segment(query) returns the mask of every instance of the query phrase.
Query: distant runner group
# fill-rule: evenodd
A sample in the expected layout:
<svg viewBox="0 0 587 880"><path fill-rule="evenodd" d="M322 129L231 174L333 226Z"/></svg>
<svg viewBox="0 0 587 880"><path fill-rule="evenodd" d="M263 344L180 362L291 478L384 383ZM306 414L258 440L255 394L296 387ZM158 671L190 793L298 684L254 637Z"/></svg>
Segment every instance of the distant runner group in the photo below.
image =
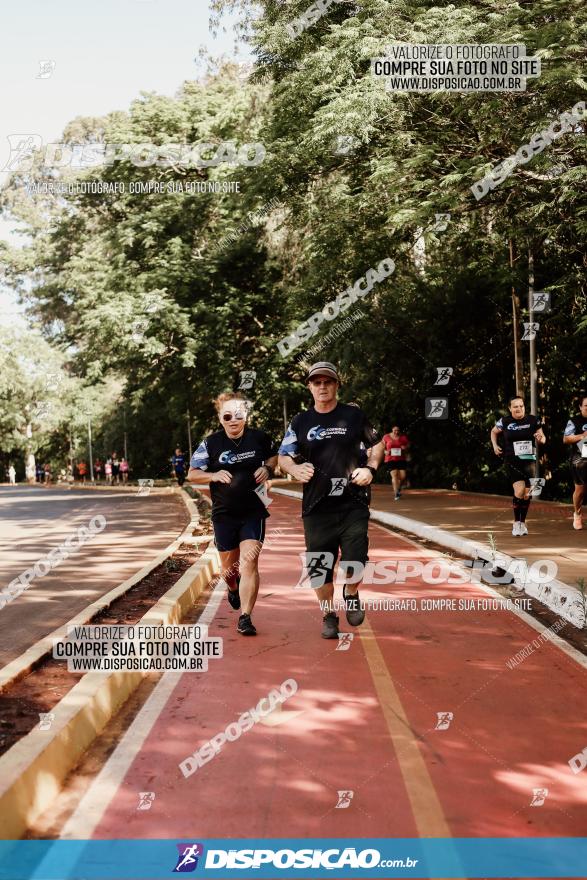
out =
<svg viewBox="0 0 587 880"><path fill-rule="evenodd" d="M359 406L338 401L340 379L336 366L328 362L318 362L309 368L305 381L313 401L311 407L293 417L278 449L266 432L248 426L250 404L241 392L225 392L214 401L221 428L203 439L191 458L187 481L196 484L209 484L212 503L212 523L231 608L241 611L236 629L247 637L257 633L251 618L259 588L258 562L264 539L267 513L267 481L272 478L276 467L303 484L302 515L306 547L307 575L323 613L321 635L328 640L338 638L339 619L334 610L334 570L337 560L348 578L350 562L367 563L370 486L382 462L390 474L396 502L400 498L405 481L410 442L398 425L382 437ZM526 520L532 497L538 493L538 446L547 442L539 417L526 413L524 400L517 395L509 400L509 415L501 417L490 431L494 453L503 459L505 473L513 488L513 536L528 535ZM563 441L570 446L572 472L575 484L573 528L582 529L581 507L587 472L587 395L579 400L579 415L568 420ZM349 625L360 626L365 616L359 597L360 581L343 585L343 604ZM177 449L173 464L182 482L184 475L183 457ZM319 578L309 562L318 555L324 562Z"/></svg>

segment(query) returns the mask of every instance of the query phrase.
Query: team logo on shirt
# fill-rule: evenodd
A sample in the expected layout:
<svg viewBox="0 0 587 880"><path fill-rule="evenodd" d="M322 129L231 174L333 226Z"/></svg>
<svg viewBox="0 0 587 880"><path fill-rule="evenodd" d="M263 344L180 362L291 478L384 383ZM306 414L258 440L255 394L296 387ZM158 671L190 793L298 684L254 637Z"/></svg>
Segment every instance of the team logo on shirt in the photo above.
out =
<svg viewBox="0 0 587 880"><path fill-rule="evenodd" d="M334 435L345 435L347 430L346 427L338 427L324 428L320 426L314 426L307 432L307 440L311 441L327 439Z"/></svg>
<svg viewBox="0 0 587 880"><path fill-rule="evenodd" d="M248 458L255 457L255 451L250 451L237 454L231 450L227 450L222 452L219 456L219 463L224 464L233 464Z"/></svg>

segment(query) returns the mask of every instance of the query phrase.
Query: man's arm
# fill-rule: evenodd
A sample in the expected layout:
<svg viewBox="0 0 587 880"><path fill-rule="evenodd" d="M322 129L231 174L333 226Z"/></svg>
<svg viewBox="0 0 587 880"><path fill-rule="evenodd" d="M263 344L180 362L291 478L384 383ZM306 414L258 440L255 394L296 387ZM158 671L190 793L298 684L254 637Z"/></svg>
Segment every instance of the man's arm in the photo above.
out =
<svg viewBox="0 0 587 880"><path fill-rule="evenodd" d="M384 451L383 442L381 441L367 450L367 463L364 467L356 468L351 475L351 480L355 485L362 486L367 486L374 480L374 473L368 468L372 468L376 471L383 461Z"/></svg>
<svg viewBox="0 0 587 880"><path fill-rule="evenodd" d="M498 435L502 433L502 428L495 426L491 429L491 441L494 451L496 455L503 455L503 450L499 447L497 443L497 439Z"/></svg>
<svg viewBox="0 0 587 880"><path fill-rule="evenodd" d="M587 431L579 434L570 433L574 430L574 425L572 421L568 421L563 438L563 444L569 444L578 443L583 439L587 438Z"/></svg>
<svg viewBox="0 0 587 880"><path fill-rule="evenodd" d="M367 466L378 469L383 461L384 455L384 445L382 441L377 444L368 450L368 455Z"/></svg>
<svg viewBox="0 0 587 880"><path fill-rule="evenodd" d="M289 474L296 480L303 483L309 482L312 478L314 474L314 466L309 462L305 462L300 464L296 464L293 457L299 454L298 442L296 430L296 420L294 416L294 419L287 429L279 450L278 463L281 470L284 474Z"/></svg>
<svg viewBox="0 0 587 880"><path fill-rule="evenodd" d="M279 454L278 459L279 469L284 473L289 474L296 480L303 483L307 483L313 477L314 471L314 467L311 463L307 462L300 464L296 464L290 455Z"/></svg>

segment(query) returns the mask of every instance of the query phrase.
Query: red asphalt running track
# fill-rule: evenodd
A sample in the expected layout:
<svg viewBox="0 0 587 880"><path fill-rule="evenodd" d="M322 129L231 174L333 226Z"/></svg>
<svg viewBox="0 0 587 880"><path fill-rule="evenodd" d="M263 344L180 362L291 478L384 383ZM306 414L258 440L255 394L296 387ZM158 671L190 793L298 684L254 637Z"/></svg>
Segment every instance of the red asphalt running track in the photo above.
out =
<svg viewBox="0 0 587 880"><path fill-rule="evenodd" d="M524 618L506 610L445 612L371 611L362 627L352 630L341 611L341 630L355 632L349 650L337 650L339 642L320 639L321 614L312 590L292 589L299 577L303 540L299 501L275 495L267 531L278 535L261 554L261 590L253 618L259 633L255 639L236 634L237 615L223 597L209 632L224 639L224 659L210 661L207 673L184 673L136 756L110 792L98 792L100 820L84 830L95 838L294 838L582 836L587 822L587 789L584 776L572 772L567 761L587 745L586 668L549 640L512 670L505 663L539 634ZM179 763L289 677L298 682L298 690L266 724L258 723L188 778L181 774ZM429 585L415 581L361 589L362 598L486 598L492 594L478 585ZM370 561L393 558L430 559L430 553L372 523ZM151 810L137 811L140 791L156 792ZM544 805L530 807L534 788L549 789ZM453 712L449 729L436 729L438 712ZM349 808L336 808L340 790L354 792Z"/></svg>

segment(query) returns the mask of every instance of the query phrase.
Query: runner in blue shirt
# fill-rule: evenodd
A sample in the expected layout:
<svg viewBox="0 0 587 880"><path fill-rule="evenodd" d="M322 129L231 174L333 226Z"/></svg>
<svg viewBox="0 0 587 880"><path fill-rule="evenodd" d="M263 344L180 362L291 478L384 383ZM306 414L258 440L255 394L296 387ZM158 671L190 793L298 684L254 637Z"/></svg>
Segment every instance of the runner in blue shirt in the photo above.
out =
<svg viewBox="0 0 587 880"><path fill-rule="evenodd" d="M180 447L176 447L175 453L172 457L172 467L175 475L178 481L178 485L181 487L185 480L185 456Z"/></svg>

